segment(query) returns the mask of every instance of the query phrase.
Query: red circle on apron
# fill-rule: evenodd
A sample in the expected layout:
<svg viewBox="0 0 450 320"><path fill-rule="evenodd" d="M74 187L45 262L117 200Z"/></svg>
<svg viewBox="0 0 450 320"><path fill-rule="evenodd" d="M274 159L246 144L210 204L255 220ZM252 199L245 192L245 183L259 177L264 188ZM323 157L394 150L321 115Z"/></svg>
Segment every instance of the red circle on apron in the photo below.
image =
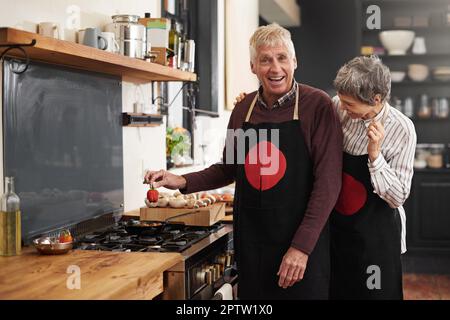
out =
<svg viewBox="0 0 450 320"><path fill-rule="evenodd" d="M276 185L284 176L286 171L286 159L283 153L273 144L267 141L262 141L253 147L248 153L245 160L245 171L247 180L253 188L263 191L270 189ZM262 156L259 154L262 148ZM251 159L253 163L249 163Z"/></svg>
<svg viewBox="0 0 450 320"><path fill-rule="evenodd" d="M340 194L337 202L335 206L336 211L337 211L343 215L352 215L356 213L363 207L366 202L367 198L367 191L363 184L347 173L343 173L342 186Z"/></svg>

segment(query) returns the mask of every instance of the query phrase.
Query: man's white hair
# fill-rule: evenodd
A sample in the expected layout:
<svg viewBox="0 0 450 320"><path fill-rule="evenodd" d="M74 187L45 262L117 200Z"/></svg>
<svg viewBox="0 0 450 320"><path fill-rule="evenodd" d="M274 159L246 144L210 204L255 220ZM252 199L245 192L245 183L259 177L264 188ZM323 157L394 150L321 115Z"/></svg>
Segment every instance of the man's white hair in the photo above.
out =
<svg viewBox="0 0 450 320"><path fill-rule="evenodd" d="M280 46L280 45L285 46L288 50L291 59L295 57L295 48L291 38L291 33L286 29L282 27L276 23L274 23L264 26L260 26L254 33L250 39L249 45L250 51L250 56L252 63L256 59L257 53L258 48L262 46L267 46L271 47Z"/></svg>

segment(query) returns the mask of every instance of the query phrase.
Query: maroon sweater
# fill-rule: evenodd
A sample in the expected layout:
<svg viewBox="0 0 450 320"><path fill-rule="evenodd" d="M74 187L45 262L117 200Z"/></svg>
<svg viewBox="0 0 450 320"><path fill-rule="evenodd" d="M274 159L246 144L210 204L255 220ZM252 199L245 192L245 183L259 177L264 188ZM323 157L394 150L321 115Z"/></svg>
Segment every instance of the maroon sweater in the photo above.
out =
<svg viewBox="0 0 450 320"><path fill-rule="evenodd" d="M291 245L309 255L313 250L320 234L336 202L341 188L342 171L343 137L340 123L329 96L323 91L300 83L299 110L299 116L301 123L301 128L313 165L314 184L304 217L292 241ZM214 189L225 186L233 182L236 176L236 165L227 165L219 162L201 171L183 175L187 182L186 188L180 192L189 193ZM290 99L281 106L269 109L256 102L249 122L256 124L264 122L272 122L277 123L292 120L295 99ZM229 120L228 129L236 129L241 128L256 92L247 95L245 99L236 105ZM225 159L225 149L222 157Z"/></svg>

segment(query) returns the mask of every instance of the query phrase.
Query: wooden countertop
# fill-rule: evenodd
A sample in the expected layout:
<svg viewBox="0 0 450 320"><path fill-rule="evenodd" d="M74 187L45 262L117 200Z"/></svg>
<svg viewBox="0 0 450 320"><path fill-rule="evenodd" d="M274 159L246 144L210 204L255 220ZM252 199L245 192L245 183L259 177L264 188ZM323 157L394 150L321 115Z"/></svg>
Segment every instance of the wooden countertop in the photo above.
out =
<svg viewBox="0 0 450 320"><path fill-rule="evenodd" d="M0 257L0 299L84 299L88 300L99 299L136 299L149 300L163 292L163 272L182 261L182 256L178 253L147 253L133 252L129 253L97 251L73 250L63 255L41 255L33 248L24 248L22 255L10 257ZM80 267L81 289L67 289L67 282L74 278L74 273L67 273L68 267L73 265Z"/></svg>

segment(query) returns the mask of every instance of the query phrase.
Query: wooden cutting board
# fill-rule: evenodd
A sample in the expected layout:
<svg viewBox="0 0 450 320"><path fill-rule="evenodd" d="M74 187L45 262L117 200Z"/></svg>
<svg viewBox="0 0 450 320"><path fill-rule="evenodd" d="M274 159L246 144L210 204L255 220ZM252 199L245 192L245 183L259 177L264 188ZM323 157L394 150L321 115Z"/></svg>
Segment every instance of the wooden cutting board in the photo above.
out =
<svg viewBox="0 0 450 320"><path fill-rule="evenodd" d="M187 225L200 226L210 226L221 220L225 217L225 203L221 203L219 202L206 207L196 209L180 208L172 208L168 207L164 208L152 208L144 207L140 208L140 220L149 221L163 221L169 218L180 214L191 213L171 220L169 222L180 222Z"/></svg>

